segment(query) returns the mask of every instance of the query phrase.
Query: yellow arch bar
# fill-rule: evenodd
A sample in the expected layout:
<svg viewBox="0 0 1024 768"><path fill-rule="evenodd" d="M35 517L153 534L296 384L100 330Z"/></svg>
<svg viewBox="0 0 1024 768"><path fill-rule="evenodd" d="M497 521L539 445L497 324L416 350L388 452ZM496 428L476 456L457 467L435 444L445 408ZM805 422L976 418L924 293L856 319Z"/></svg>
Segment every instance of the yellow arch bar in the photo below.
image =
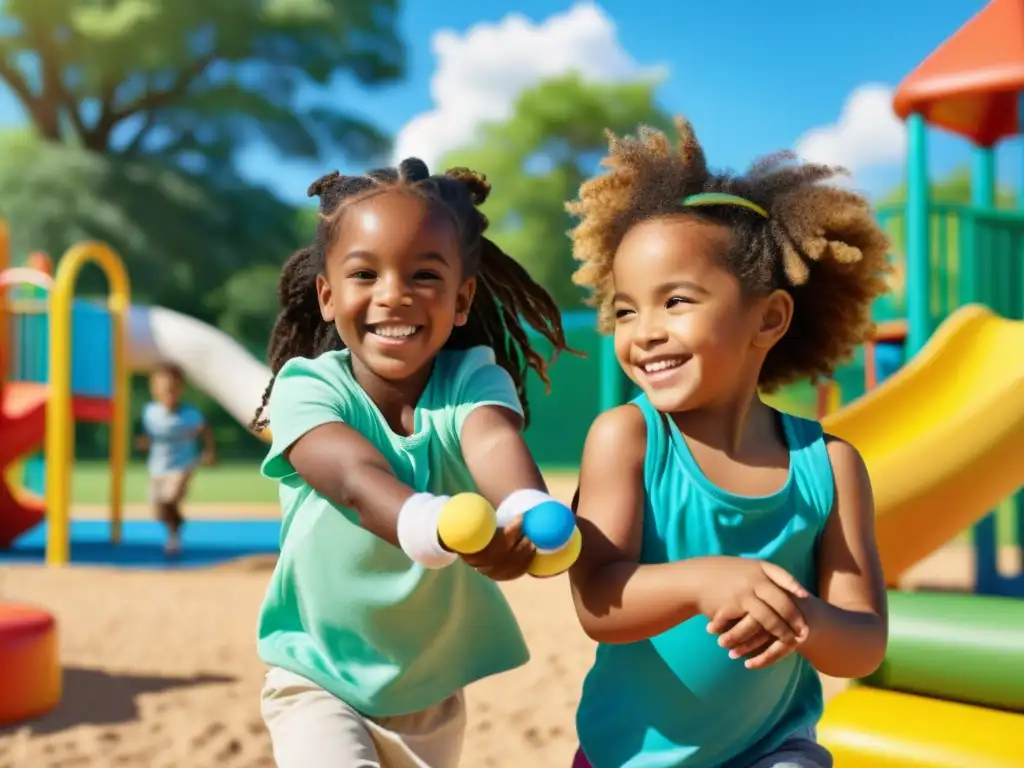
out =
<svg viewBox="0 0 1024 768"><path fill-rule="evenodd" d="M112 337L112 418L110 423L111 517L111 536L113 543L120 543L123 497L123 487L128 445L128 376L125 360L125 340L127 315L130 305L130 285L124 265L115 252L102 242L87 242L71 247L59 262L50 295L49 340L49 396L47 405L45 438L47 521L46 561L48 565L65 565L70 559L70 523L71 477L74 460L74 421L72 404L72 308L77 279L84 265L94 263L102 269L108 282L108 309L111 315Z"/></svg>

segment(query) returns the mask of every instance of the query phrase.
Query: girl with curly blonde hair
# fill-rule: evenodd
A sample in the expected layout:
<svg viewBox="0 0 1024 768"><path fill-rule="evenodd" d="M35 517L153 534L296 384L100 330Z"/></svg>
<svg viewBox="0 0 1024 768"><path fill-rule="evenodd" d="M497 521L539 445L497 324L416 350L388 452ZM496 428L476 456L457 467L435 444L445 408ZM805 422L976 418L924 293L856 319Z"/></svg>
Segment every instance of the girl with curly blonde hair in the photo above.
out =
<svg viewBox="0 0 1024 768"><path fill-rule="evenodd" d="M599 768L826 768L833 760L814 735L823 705L818 673L847 678L866 676L883 660L887 635L885 588L874 538L871 486L863 460L852 445L823 433L820 424L773 410L758 395L791 381L829 376L871 332L870 304L884 289L887 243L864 197L828 183L837 170L780 153L758 162L744 176L711 172L690 124L680 120L678 151L663 133L644 128L636 138L612 139L603 174L585 184L570 210L582 219L573 233L579 283L592 289L603 330L613 333L617 359L643 394L597 418L586 439L576 504L584 550L571 575L578 619L600 646L583 688L577 719L581 747L575 765Z"/></svg>

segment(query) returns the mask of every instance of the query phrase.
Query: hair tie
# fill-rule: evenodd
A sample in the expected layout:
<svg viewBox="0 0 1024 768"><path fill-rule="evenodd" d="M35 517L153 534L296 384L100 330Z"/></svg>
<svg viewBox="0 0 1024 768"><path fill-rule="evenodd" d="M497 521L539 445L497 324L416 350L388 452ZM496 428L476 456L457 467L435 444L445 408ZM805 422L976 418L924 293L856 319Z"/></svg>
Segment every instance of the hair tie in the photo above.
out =
<svg viewBox="0 0 1024 768"><path fill-rule="evenodd" d="M770 218L768 213L764 208L745 198L736 195L725 193L698 193L686 197L681 200L681 205L685 207L718 206L729 206L742 207L752 211L766 219Z"/></svg>

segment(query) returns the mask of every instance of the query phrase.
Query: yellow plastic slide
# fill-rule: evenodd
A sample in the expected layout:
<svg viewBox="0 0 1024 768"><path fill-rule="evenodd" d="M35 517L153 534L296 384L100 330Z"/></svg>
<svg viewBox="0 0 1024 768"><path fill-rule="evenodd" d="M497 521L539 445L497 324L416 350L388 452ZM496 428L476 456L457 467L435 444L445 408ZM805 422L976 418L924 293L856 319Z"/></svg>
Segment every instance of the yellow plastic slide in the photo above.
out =
<svg viewBox="0 0 1024 768"><path fill-rule="evenodd" d="M865 459L875 492L877 540L887 581L892 586L909 567L933 552L990 511L997 504L1024 484L1024 322L1006 320L979 305L968 305L948 318L920 353L882 385L823 421L826 431L853 443Z"/></svg>
<svg viewBox="0 0 1024 768"><path fill-rule="evenodd" d="M1000 710L867 687L854 687L832 699L818 728L819 737L833 755L836 766L843 768L1020 768L1024 763L1024 741L1011 735L1020 733L1024 724L1024 715Z"/></svg>

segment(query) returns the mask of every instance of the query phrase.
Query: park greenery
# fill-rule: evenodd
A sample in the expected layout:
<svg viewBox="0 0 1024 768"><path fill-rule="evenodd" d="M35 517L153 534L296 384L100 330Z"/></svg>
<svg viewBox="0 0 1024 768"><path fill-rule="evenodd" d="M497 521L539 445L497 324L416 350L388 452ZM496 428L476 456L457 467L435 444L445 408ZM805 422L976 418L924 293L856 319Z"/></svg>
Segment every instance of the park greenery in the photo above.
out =
<svg viewBox="0 0 1024 768"><path fill-rule="evenodd" d="M9 0L0 13L0 81L21 106L27 124L0 135L0 210L11 225L15 259L39 249L57 257L80 239L104 239L121 254L131 275L135 300L167 306L222 327L261 355L273 319L276 279L282 259L308 236L308 217L266 189L247 182L239 151L253 141L263 142L284 157L364 163L386 157L390 137L345 102L310 99L309 94L341 80L372 87L397 81L404 72L405 50L397 29L398 0L210 0L200 3L153 0ZM224 414L207 402L226 454L260 447ZM84 291L99 289L98 275L83 275ZM93 430L83 429L81 439L89 443Z"/></svg>
<svg viewBox="0 0 1024 768"><path fill-rule="evenodd" d="M567 234L573 223L565 209L565 202L576 197L580 184L598 170L598 161L607 148L606 128L620 135L635 130L641 123L671 130L671 117L657 105L654 82L615 84L587 84L576 74L547 81L519 95L507 121L482 126L474 143L443 158L443 167L466 166L485 173L492 181L493 189L483 209L491 223L490 237L527 268L533 277L546 286L563 308L578 308L584 296L570 278L575 267Z"/></svg>
<svg viewBox="0 0 1024 768"><path fill-rule="evenodd" d="M314 98L339 81L375 88L399 81L405 70L405 51L397 27L399 0L209 0L199 3L152 0L9 0L0 11L0 82L22 106L25 124L0 133L0 212L11 224L15 261L41 250L55 257L85 238L105 240L122 255L131 276L135 301L166 306L223 328L261 357L275 313L275 286L280 266L288 254L310 237L316 209L292 205L247 179L240 150L259 141L281 155L354 170L387 161L392 139L346 100ZM625 134L643 123L668 128L671 116L657 103L655 82L596 84L569 74L522 92L506 120L480 127L473 142L444 158L443 166L468 166L488 174L495 187L484 209L491 221L491 236L547 287L565 309L580 308L582 296L569 279L574 267L566 232L573 225L563 206L594 171L606 146L605 129ZM257 456L263 448L213 403L194 393L210 415L224 456ZM944 200L967 202L967 174L955 174L937 187ZM84 456L100 452L103 433L83 428L78 440ZM82 291L102 291L99 275L85 274ZM137 382L136 408L143 399L144 383ZM884 202L899 201L900 189Z"/></svg>

